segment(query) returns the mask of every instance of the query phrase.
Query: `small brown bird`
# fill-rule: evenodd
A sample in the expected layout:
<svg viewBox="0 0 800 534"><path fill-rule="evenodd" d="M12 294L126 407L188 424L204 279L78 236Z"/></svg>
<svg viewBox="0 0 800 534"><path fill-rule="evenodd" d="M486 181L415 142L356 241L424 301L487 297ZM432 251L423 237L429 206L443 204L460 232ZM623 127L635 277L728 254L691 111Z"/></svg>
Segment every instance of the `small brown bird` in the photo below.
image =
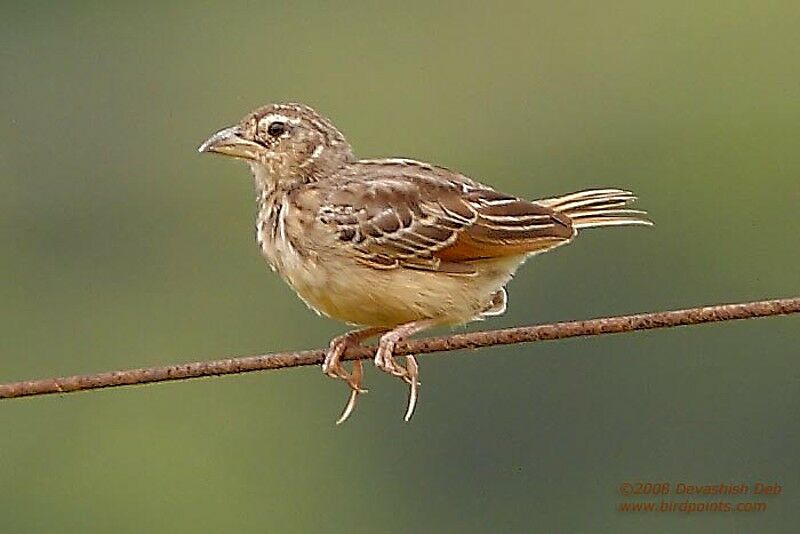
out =
<svg viewBox="0 0 800 534"><path fill-rule="evenodd" d="M624 207L636 198L630 192L613 188L588 190L530 202L498 191L445 168L409 159L357 159L344 136L327 120L308 106L292 103L263 106L244 117L238 124L215 133L197 149L201 152L213 152L247 161L254 177L257 203L256 240L267 261L314 311L362 328L332 339L322 369L326 375L346 381L352 391L338 423L348 419L362 390L362 363L354 360L352 373L340 361L347 348L375 336L381 335L374 362L378 368L405 381L411 387L405 419L411 418L417 401L419 368L415 356L406 356L406 365L399 364L392 355L396 345L411 335L433 326L462 324L482 317L502 314L506 308L506 284L527 257L571 242L581 228L649 224L645 212Z"/></svg>

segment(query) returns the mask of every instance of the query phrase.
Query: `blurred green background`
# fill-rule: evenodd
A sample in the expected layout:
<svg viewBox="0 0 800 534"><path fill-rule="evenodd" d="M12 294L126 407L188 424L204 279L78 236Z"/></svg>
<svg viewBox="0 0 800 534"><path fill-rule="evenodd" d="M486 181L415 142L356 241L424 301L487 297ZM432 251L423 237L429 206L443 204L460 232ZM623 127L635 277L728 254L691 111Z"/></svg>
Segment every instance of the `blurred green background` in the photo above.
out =
<svg viewBox="0 0 800 534"><path fill-rule="evenodd" d="M756 2L668 2L350 3L116 2L5 2L0 9L0 382L322 346L345 326L313 315L267 267L254 246L252 182L244 165L195 153L199 142L260 104L285 100L307 102L334 120L363 157L405 156L437 162L521 196L537 198L594 186L630 187L657 223L656 228L588 231L575 244L529 262L511 284L508 315L470 328L495 327L799 294L800 258L800 8L796 1ZM402 423L406 388L368 367L369 393L347 425L333 426L347 392L315 368L0 402L0 532L56 532L633 532L795 532L800 521L800 319L789 317L502 348L445 357L421 357L423 392L414 421ZM639 480L700 483L778 481L785 489L761 514L620 514L619 483Z"/></svg>

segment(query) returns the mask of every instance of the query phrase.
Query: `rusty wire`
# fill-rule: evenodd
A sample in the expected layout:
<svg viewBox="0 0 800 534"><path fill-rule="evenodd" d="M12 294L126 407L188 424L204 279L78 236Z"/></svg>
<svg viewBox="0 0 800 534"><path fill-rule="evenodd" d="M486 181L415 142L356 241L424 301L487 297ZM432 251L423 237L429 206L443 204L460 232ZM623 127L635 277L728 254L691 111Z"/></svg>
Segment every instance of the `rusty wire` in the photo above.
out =
<svg viewBox="0 0 800 534"><path fill-rule="evenodd" d="M644 330L800 313L800 297L718 305L687 309L584 320L459 334L408 341L397 346L396 355L430 353L550 340ZM324 350L309 350L305 351L277 353L110 372L34 380L0 384L0 399L73 392L86 390L180 380L320 364L324 356ZM344 360L371 358L375 347L361 347L349 351Z"/></svg>

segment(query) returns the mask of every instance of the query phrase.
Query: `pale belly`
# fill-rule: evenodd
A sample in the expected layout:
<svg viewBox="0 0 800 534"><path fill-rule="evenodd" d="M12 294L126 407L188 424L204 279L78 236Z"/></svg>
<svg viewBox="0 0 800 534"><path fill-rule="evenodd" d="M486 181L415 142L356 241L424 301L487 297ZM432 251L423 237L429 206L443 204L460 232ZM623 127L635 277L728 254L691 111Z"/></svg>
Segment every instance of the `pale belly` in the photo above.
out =
<svg viewBox="0 0 800 534"><path fill-rule="evenodd" d="M525 260L520 256L490 261L477 265L477 274L473 276L457 276L405 268L381 270L368 267L351 258L341 258L320 262L305 258L295 258L291 266L286 262L277 262L276 269L310 307L325 315L351 324L367 326L392 326L422 319L433 319L442 324L460 324L476 318L489 307L496 292L507 283L518 266Z"/></svg>

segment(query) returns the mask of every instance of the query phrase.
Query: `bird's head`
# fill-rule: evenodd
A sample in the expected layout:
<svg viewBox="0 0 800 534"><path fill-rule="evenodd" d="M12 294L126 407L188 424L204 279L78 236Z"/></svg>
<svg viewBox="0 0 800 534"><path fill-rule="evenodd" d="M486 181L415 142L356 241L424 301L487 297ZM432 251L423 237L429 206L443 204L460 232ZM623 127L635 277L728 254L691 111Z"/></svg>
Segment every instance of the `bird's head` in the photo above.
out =
<svg viewBox="0 0 800 534"><path fill-rule="evenodd" d="M271 104L251 112L235 125L216 132L198 148L198 152L212 152L248 161L256 178L274 184L280 182L305 182L317 180L354 158L351 148L342 134L325 118L309 107L301 104Z"/></svg>

